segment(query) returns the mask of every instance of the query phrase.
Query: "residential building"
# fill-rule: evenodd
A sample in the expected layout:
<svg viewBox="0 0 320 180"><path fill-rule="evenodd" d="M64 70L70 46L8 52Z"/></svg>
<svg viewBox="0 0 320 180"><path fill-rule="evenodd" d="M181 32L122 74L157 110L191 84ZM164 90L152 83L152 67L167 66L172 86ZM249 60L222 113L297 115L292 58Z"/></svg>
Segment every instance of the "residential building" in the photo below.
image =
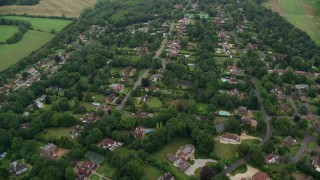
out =
<svg viewBox="0 0 320 180"><path fill-rule="evenodd" d="M188 162L181 159L178 159L174 164L174 166L178 168L181 172L185 172L190 166L190 164Z"/></svg>
<svg viewBox="0 0 320 180"><path fill-rule="evenodd" d="M112 151L117 148L123 145L121 144L123 143L115 141L109 138L105 138L105 140L104 138L101 144L101 147L105 149L107 149L107 148L111 151Z"/></svg>
<svg viewBox="0 0 320 180"><path fill-rule="evenodd" d="M41 147L41 151L40 153L41 157L46 158L52 160L56 159L57 157L57 146L55 144L51 143L43 147Z"/></svg>
<svg viewBox="0 0 320 180"><path fill-rule="evenodd" d="M282 145L282 146L289 147L294 145L298 142L290 136L288 136L283 140Z"/></svg>
<svg viewBox="0 0 320 180"><path fill-rule="evenodd" d="M140 126L137 126L134 130L134 134L136 139L142 139L144 137L145 133L144 129Z"/></svg>
<svg viewBox="0 0 320 180"><path fill-rule="evenodd" d="M169 153L168 155L167 153L167 158L172 162L174 162L178 160L178 157L176 155Z"/></svg>
<svg viewBox="0 0 320 180"><path fill-rule="evenodd" d="M70 135L72 139L74 139L79 136L82 131L83 131L83 127L78 125L72 129L71 134L72 135Z"/></svg>
<svg viewBox="0 0 320 180"><path fill-rule="evenodd" d="M258 123L256 120L249 118L251 117L246 116L242 116L241 118L241 122L244 123L249 124L254 128L258 127L257 126L257 122Z"/></svg>
<svg viewBox="0 0 320 180"><path fill-rule="evenodd" d="M113 102L116 96L115 93L111 93L106 100L106 102L110 104L111 103Z"/></svg>
<svg viewBox="0 0 320 180"><path fill-rule="evenodd" d="M272 154L267 155L265 158L266 163L268 164L272 164L277 163L278 159L279 161L279 156L275 155L271 153Z"/></svg>
<svg viewBox="0 0 320 180"><path fill-rule="evenodd" d="M239 109L236 110L236 114L247 115L248 111L247 107L241 106L237 108Z"/></svg>
<svg viewBox="0 0 320 180"><path fill-rule="evenodd" d="M132 73L133 67L131 66L129 66L125 68L123 74L128 76L133 74L130 73Z"/></svg>
<svg viewBox="0 0 320 180"><path fill-rule="evenodd" d="M9 169L9 173L11 174L18 175L23 173L27 171L28 169L27 165L22 161L18 162L20 161L15 161L11 163Z"/></svg>
<svg viewBox="0 0 320 180"><path fill-rule="evenodd" d="M220 137L220 141L223 143L237 144L241 144L241 138L237 135L229 133L225 133Z"/></svg>
<svg viewBox="0 0 320 180"><path fill-rule="evenodd" d="M153 117L153 114L151 113L146 112L137 111L131 115L138 117L136 118L142 119L148 117Z"/></svg>
<svg viewBox="0 0 320 180"><path fill-rule="evenodd" d="M262 172L258 172L256 173L252 176L252 180L271 180L267 174Z"/></svg>
<svg viewBox="0 0 320 180"><path fill-rule="evenodd" d="M78 167L77 172L77 179L80 180L84 180L90 177L92 173L96 168L97 170L98 165L97 165L92 161L88 161L84 162Z"/></svg>
<svg viewBox="0 0 320 180"><path fill-rule="evenodd" d="M299 90L302 90L310 88L309 87L309 85L305 84L297 84L299 85L295 85L294 87Z"/></svg>
<svg viewBox="0 0 320 180"><path fill-rule="evenodd" d="M194 160L194 156L195 150L194 146L190 144L189 144L185 146L181 146L177 152L176 155L179 159L182 159L186 161L190 160Z"/></svg>
<svg viewBox="0 0 320 180"><path fill-rule="evenodd" d="M314 156L316 157L312 157L311 160L311 164L316 170L316 171L320 172L320 157L318 156Z"/></svg>
<svg viewBox="0 0 320 180"><path fill-rule="evenodd" d="M175 180L174 176L170 173L166 173L160 177L159 180Z"/></svg>
<svg viewBox="0 0 320 180"><path fill-rule="evenodd" d="M120 84L111 84L110 86L113 91L118 92L122 91L125 87L124 85Z"/></svg>
<svg viewBox="0 0 320 180"><path fill-rule="evenodd" d="M146 103L150 102L149 101L149 97L146 93L143 97L142 95L141 102Z"/></svg>
<svg viewBox="0 0 320 180"><path fill-rule="evenodd" d="M95 113L97 112L89 112L91 113L87 113L82 119L82 122L85 123L91 123L99 120L102 118L97 114Z"/></svg>

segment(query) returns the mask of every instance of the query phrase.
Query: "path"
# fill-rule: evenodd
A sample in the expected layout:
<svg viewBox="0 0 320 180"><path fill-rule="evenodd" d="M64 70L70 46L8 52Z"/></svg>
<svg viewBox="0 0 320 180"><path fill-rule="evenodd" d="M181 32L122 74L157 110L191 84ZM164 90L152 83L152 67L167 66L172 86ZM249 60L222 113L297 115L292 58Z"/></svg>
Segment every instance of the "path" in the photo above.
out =
<svg viewBox="0 0 320 180"><path fill-rule="evenodd" d="M316 138L312 136L306 134L304 139L302 143L300 148L296 154L295 157L294 157L291 159L293 163L295 163L299 162L299 161L303 155L306 150L308 146L308 144L311 140L312 141L316 140Z"/></svg>
<svg viewBox="0 0 320 180"><path fill-rule="evenodd" d="M287 96L287 98L289 102L293 108L295 113L295 115L297 115L301 116L295 103L292 97L291 96Z"/></svg>
<svg viewBox="0 0 320 180"><path fill-rule="evenodd" d="M247 166L247 171L244 173L239 173L233 176L230 176L230 179L233 180L241 180L243 178L249 178L247 177L251 178L255 173L259 172L259 170L248 165Z"/></svg>
<svg viewBox="0 0 320 180"><path fill-rule="evenodd" d="M217 161L216 160L208 159L196 159L193 165L190 166L185 172L185 174L189 176L194 175L195 175L194 172L199 168L201 168L205 166L207 162L208 163L210 162L217 163Z"/></svg>
<svg viewBox="0 0 320 180"><path fill-rule="evenodd" d="M250 154L248 153L247 155L242 158L241 158L236 161L231 165L228 167L224 169L223 173L228 174L235 170L236 169L243 164L245 164L248 159L250 158Z"/></svg>

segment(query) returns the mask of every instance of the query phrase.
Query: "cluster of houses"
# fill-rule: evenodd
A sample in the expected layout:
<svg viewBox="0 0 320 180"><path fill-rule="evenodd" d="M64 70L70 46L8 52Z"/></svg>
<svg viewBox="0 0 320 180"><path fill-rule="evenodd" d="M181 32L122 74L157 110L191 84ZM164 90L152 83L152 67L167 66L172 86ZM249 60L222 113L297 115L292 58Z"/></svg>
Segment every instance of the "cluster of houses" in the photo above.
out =
<svg viewBox="0 0 320 180"><path fill-rule="evenodd" d="M167 154L167 158L172 162L174 163L174 166L178 168L181 172L185 172L190 166L191 165L187 162L190 160L194 160L194 156L195 150L194 146L190 144L189 144L185 146L181 146L177 152L175 153L177 154L170 154L172 153Z"/></svg>

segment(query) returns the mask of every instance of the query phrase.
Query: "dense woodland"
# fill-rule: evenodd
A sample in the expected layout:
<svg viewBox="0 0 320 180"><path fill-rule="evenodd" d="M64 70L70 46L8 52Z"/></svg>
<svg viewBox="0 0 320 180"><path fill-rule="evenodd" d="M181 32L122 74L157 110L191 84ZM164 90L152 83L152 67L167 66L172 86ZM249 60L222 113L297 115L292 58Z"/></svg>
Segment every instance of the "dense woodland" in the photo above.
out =
<svg viewBox="0 0 320 180"><path fill-rule="evenodd" d="M1 0L0 2L0 6L7 5L33 5L38 4L40 0Z"/></svg>

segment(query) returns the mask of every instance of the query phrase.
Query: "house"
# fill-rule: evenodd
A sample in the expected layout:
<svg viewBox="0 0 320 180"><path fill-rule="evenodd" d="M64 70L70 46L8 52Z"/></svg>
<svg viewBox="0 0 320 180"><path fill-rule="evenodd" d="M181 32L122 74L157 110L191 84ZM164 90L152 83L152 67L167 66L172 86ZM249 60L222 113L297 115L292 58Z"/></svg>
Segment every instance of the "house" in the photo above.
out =
<svg viewBox="0 0 320 180"><path fill-rule="evenodd" d="M278 159L279 161L279 156L275 155L271 153L272 154L267 155L265 158L266 163L269 164L273 164L277 162Z"/></svg>
<svg viewBox="0 0 320 180"><path fill-rule="evenodd" d="M33 75L37 73L38 72L35 68L31 68L26 71L28 74L29 74Z"/></svg>
<svg viewBox="0 0 320 180"><path fill-rule="evenodd" d="M282 146L289 147L294 145L298 142L290 136L288 136L283 140L282 145Z"/></svg>
<svg viewBox="0 0 320 180"><path fill-rule="evenodd" d="M151 85L150 87L149 85L148 91L150 92L154 92L159 91L159 88L155 85Z"/></svg>
<svg viewBox="0 0 320 180"><path fill-rule="evenodd" d="M288 108L289 109L286 103L282 103L280 106L279 110L282 111L288 112Z"/></svg>
<svg viewBox="0 0 320 180"><path fill-rule="evenodd" d="M229 83L233 84L237 84L238 83L238 79L234 76L231 76L229 80Z"/></svg>
<svg viewBox="0 0 320 180"><path fill-rule="evenodd" d="M220 142L224 143L237 144L241 144L241 140L240 137L234 134L228 133L224 133L220 138Z"/></svg>
<svg viewBox="0 0 320 180"><path fill-rule="evenodd" d="M77 179L79 180L83 180L89 178L94 170L97 169L98 165L97 165L92 161L87 161L85 162L84 162L78 167L77 172Z"/></svg>
<svg viewBox="0 0 320 180"><path fill-rule="evenodd" d="M174 166L178 168L181 172L185 172L190 166L190 164L188 162L181 159L178 159L174 164Z"/></svg>
<svg viewBox="0 0 320 180"><path fill-rule="evenodd" d="M136 118L142 119L148 117L153 117L153 114L151 113L146 112L137 111L131 115L138 117Z"/></svg>
<svg viewBox="0 0 320 180"><path fill-rule="evenodd" d="M133 67L131 66L129 66L125 68L123 74L128 76L131 75L132 75L132 73Z"/></svg>
<svg viewBox="0 0 320 180"><path fill-rule="evenodd" d="M106 100L106 102L110 104L111 103L113 102L116 96L115 93L111 93Z"/></svg>
<svg viewBox="0 0 320 180"><path fill-rule="evenodd" d="M170 173L166 173L160 177L159 180L175 180L174 176Z"/></svg>
<svg viewBox="0 0 320 180"><path fill-rule="evenodd" d="M295 85L294 87L299 90L304 90L309 88L309 85L305 84L297 84L299 85Z"/></svg>
<svg viewBox="0 0 320 180"><path fill-rule="evenodd" d="M110 86L113 91L118 92L122 91L123 90L125 86L121 84L111 84Z"/></svg>
<svg viewBox="0 0 320 180"><path fill-rule="evenodd" d="M72 129L71 134L72 135L70 135L72 139L74 139L79 136L82 131L83 131L83 127L78 125Z"/></svg>
<svg viewBox="0 0 320 180"><path fill-rule="evenodd" d="M137 126L134 130L134 135L136 139L142 139L143 138L145 134L144 130L141 126Z"/></svg>
<svg viewBox="0 0 320 180"><path fill-rule="evenodd" d="M29 127L29 123L24 123L20 124L20 129L25 129Z"/></svg>
<svg viewBox="0 0 320 180"><path fill-rule="evenodd" d="M316 157L312 157L311 160L311 164L316 170L316 171L320 172L320 157L318 156L314 156Z"/></svg>
<svg viewBox="0 0 320 180"><path fill-rule="evenodd" d="M252 176L251 180L271 180L267 174L262 172L258 172L256 173Z"/></svg>
<svg viewBox="0 0 320 180"><path fill-rule="evenodd" d="M258 123L256 120L252 119L251 118L246 116L242 116L241 118L241 122L244 123L249 124L255 129L257 127L257 123Z"/></svg>
<svg viewBox="0 0 320 180"><path fill-rule="evenodd" d="M118 147L122 146L122 143L121 142L117 142L109 138L106 138L102 140L101 147L105 149L107 149L107 148L111 151L112 151Z"/></svg>
<svg viewBox="0 0 320 180"><path fill-rule="evenodd" d="M142 95L141 102L146 103L148 103L149 99L150 99L148 95L146 93L143 97Z"/></svg>
<svg viewBox="0 0 320 180"><path fill-rule="evenodd" d="M89 112L91 113L87 113L82 119L82 122L85 123L90 123L100 120L101 117L97 114L94 112Z"/></svg>
<svg viewBox="0 0 320 180"><path fill-rule="evenodd" d="M151 76L151 80L154 82L156 82L160 80L161 80L162 76L163 78L162 74L158 73L156 74L155 74Z"/></svg>
<svg viewBox="0 0 320 180"><path fill-rule="evenodd" d="M247 115L248 114L248 110L247 107L242 106L238 107L238 109L236 110L236 114Z"/></svg>
<svg viewBox="0 0 320 180"><path fill-rule="evenodd" d="M195 150L194 146L190 144L189 144L185 146L181 146L177 152L176 155L179 159L182 159L186 161L190 160L194 160L194 156Z"/></svg>
<svg viewBox="0 0 320 180"><path fill-rule="evenodd" d="M11 163L9 169L9 173L11 174L18 175L23 173L27 171L28 169L27 165L22 161L21 162L17 161L15 161Z"/></svg>
<svg viewBox="0 0 320 180"><path fill-rule="evenodd" d="M178 157L175 155L170 153L168 154L167 155L168 160L171 160L169 161L174 162L178 160Z"/></svg>
<svg viewBox="0 0 320 180"><path fill-rule="evenodd" d="M41 157L46 158L52 160L56 159L57 157L57 146L55 144L51 143L43 147L41 147L41 151L40 152Z"/></svg>
<svg viewBox="0 0 320 180"><path fill-rule="evenodd" d="M139 54L141 58L142 57L148 54L148 52L149 52L147 47L143 46L140 46L139 50Z"/></svg>
<svg viewBox="0 0 320 180"><path fill-rule="evenodd" d="M234 65L229 65L228 68L228 72L231 74L237 74L241 73L241 69Z"/></svg>

